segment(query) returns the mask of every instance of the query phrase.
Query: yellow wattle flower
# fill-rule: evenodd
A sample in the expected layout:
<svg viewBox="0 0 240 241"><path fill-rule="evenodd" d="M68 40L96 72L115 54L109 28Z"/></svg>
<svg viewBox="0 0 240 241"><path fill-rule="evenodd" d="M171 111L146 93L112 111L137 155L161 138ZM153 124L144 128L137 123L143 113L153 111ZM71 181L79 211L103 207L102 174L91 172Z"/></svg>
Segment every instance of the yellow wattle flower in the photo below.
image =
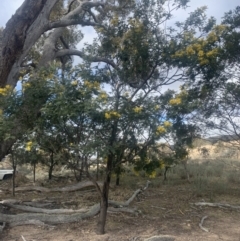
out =
<svg viewBox="0 0 240 241"><path fill-rule="evenodd" d="M172 123L168 121L166 121L162 124L165 125L163 126L167 128L172 126Z"/></svg>
<svg viewBox="0 0 240 241"><path fill-rule="evenodd" d="M32 141L30 141L26 143L25 151L26 149L26 151L30 151L33 145Z"/></svg>
<svg viewBox="0 0 240 241"><path fill-rule="evenodd" d="M171 99L169 102L170 105L178 105L182 103L182 102L181 98L173 98L175 99Z"/></svg>
<svg viewBox="0 0 240 241"><path fill-rule="evenodd" d="M142 111L142 107L134 107L133 110L135 113L140 113Z"/></svg>
<svg viewBox="0 0 240 241"><path fill-rule="evenodd" d="M158 126L156 131L156 135L157 133L158 135L166 133L166 129L162 126Z"/></svg>

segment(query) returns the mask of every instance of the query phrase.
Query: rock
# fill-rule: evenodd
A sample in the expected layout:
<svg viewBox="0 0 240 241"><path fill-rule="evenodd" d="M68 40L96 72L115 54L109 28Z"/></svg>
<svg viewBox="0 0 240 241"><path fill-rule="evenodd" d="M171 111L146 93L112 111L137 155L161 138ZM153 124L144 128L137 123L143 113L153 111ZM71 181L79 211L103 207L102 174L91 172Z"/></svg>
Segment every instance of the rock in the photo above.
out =
<svg viewBox="0 0 240 241"><path fill-rule="evenodd" d="M143 241L174 241L175 239L175 237L167 235L157 235L159 236L154 236L146 239Z"/></svg>

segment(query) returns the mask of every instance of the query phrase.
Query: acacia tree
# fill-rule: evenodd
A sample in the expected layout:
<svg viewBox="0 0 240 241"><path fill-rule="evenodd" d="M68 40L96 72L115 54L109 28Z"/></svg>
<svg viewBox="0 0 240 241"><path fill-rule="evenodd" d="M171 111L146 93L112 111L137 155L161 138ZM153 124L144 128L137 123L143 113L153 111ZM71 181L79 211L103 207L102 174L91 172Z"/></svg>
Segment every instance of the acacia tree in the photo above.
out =
<svg viewBox="0 0 240 241"><path fill-rule="evenodd" d="M148 147L154 144L157 139L156 134L158 132L160 137L165 134L164 122L167 119L163 117L166 107L160 102L161 90L162 86L181 80L184 80L185 76L181 68L177 67L175 58L171 59L169 55L174 54L183 48L175 34L171 35L171 31L164 35L160 27L162 22L167 18L161 4L157 5L147 2L143 2L137 6L136 11L126 18L126 17L119 14L114 14L110 23L108 21L108 28L95 27L99 36L92 45L86 45L85 52L88 56L96 54L102 58L108 59L111 61L105 65L99 65L95 66L91 69L84 68L81 72L83 78L107 83L110 89L110 95L111 101L105 116L110 121L105 123L108 125L108 131L104 141L106 150L106 154L107 164L103 187L100 193L101 197L101 206L99 226L100 233L104 232L108 202L109 185L112 171L123 161L124 154L131 143L135 148L139 147L139 154L142 158L142 160L146 160ZM131 115L128 114L124 121L124 111L131 109L139 113L137 118L131 120ZM153 105L154 101L156 106L161 104L162 108L153 110L149 105ZM186 134L188 130L183 131L183 123L177 136ZM195 22L188 25L186 32L194 29ZM194 16L200 16L203 11L197 11ZM187 142L182 141L178 148L179 149ZM91 63L91 59L85 61L89 67ZM175 110L175 119L179 113ZM196 25L202 24L202 22L197 22ZM159 15L162 10L163 15ZM178 120L178 124L182 122Z"/></svg>
<svg viewBox="0 0 240 241"><path fill-rule="evenodd" d="M58 79L58 81L53 83L51 90L51 96L46 104L41 107L41 115L38 120L34 132L36 132L35 137L40 145L41 139L46 141L45 149L47 149L58 140L59 149L55 152L61 160L61 164L64 164L71 169L75 171L75 175L78 180L81 180L82 173L85 166L85 159L95 154L97 145L97 139L94 138L96 134L95 128L96 124L96 119L101 118L99 111L99 105L101 102L99 95L104 95L104 92L100 88L99 83L95 82L92 83L86 80L71 80L67 79ZM68 77L71 76L75 72L71 72ZM79 177L77 174L79 171Z"/></svg>

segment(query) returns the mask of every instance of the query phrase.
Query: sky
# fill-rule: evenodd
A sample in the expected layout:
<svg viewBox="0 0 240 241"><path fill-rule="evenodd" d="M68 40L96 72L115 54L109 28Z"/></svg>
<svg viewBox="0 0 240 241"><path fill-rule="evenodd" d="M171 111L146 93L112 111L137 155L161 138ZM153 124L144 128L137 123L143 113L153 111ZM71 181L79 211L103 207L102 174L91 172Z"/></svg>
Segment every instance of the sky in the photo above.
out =
<svg viewBox="0 0 240 241"><path fill-rule="evenodd" d="M181 10L181 9L175 12L174 15L173 19L168 23L168 25L176 22L177 21L183 21L188 15L188 13L193 11L197 8L202 6L206 6L208 7L207 11L207 15L210 16L214 16L217 20L218 24L219 22L220 24L221 18L224 14L226 12L233 9L238 5L239 5L239 0L191 0L188 4L189 7L185 10ZM0 0L0 27L5 27L6 23L21 5L24 1L25 0ZM84 37L84 41L79 43L78 47L82 47L84 43L85 42L86 42L90 43L91 41L94 37L94 31L92 28L86 27L83 29Z"/></svg>
<svg viewBox="0 0 240 241"><path fill-rule="evenodd" d="M240 5L239 0L191 0L188 4L189 7L185 10L180 9L175 12L172 20L168 22L168 26L178 21L183 21L187 17L189 13L193 11L197 8L203 6L207 6L207 13L208 17L213 16L217 19L217 23L220 23L222 17L223 17L224 13L234 9L236 6ZM25 0L0 0L0 27L5 27L6 23L21 5ZM84 42L91 43L94 37L94 29L87 27L83 28L84 40L79 43L77 47L80 48L84 45ZM177 90L179 86L179 82L170 87L171 89ZM78 63L81 61L77 56L74 62ZM164 91L169 88L168 85L162 89Z"/></svg>
<svg viewBox="0 0 240 241"><path fill-rule="evenodd" d="M218 24L219 22L220 24L221 18L224 14L226 12L233 9L238 5L239 5L239 0L191 0L188 4L189 7L185 10L179 10L174 13L174 16L170 24L175 22L178 21L182 21L187 17L189 12L191 12L195 9L202 6L206 6L208 7L207 11L207 15L210 16L214 16L217 20ZM24 1L25 0L0 0L0 27L5 27L6 23L21 5ZM84 30L85 41L90 42L94 35L94 31L90 28L85 27ZM79 46L80 46L84 45L81 42Z"/></svg>
<svg viewBox="0 0 240 241"><path fill-rule="evenodd" d="M238 5L240 5L239 0L191 0L189 4L187 5L192 6L186 9L188 10L178 10L177 15L173 18L177 20L182 20L186 17L187 17L188 13L201 6L207 6L208 8L207 13L209 16L213 16L217 18L219 22L224 13L230 10L235 8ZM0 27L5 25L6 23L16 11L18 7L20 7L24 0L0 0Z"/></svg>

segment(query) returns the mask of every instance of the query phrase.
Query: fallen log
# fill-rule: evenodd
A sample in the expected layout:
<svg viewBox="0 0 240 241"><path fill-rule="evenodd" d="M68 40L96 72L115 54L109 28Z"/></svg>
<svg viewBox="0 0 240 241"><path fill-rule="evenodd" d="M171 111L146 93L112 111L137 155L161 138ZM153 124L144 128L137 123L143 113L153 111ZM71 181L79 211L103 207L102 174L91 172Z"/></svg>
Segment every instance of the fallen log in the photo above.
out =
<svg viewBox="0 0 240 241"><path fill-rule="evenodd" d="M93 181L86 181L84 182L80 182L76 184L64 187L51 188L47 188L38 186L33 186L17 187L15 188L15 192L30 191L44 192L48 193L53 192L71 192L80 190L85 188L92 187L95 185L91 182ZM9 191L9 188L2 188L3 191ZM101 182L97 182L99 183L97 184L101 186L102 184Z"/></svg>
<svg viewBox="0 0 240 241"><path fill-rule="evenodd" d="M0 214L0 222L8 223L12 226L22 225L31 224L29 225L35 224L39 225L40 222L43 225L48 224L52 224L50 225L65 223L77 222L87 218L92 217L96 215L100 212L100 204L96 204L92 206L89 210L77 210L57 209L51 210L40 208L31 207L29 206L19 205L19 201L11 199L7 200L4 200L0 202L1 205L3 205L21 210L30 212L34 211L34 213L23 213L14 215ZM119 212L136 213L137 210L134 208L126 208L136 197L138 194L147 189L150 182L148 181L145 188L136 190L130 198L126 202L122 202L110 201L109 204L112 204L116 207L110 207L108 212ZM119 206L121 208L115 208Z"/></svg>
<svg viewBox="0 0 240 241"><path fill-rule="evenodd" d="M88 211L84 213L76 213L67 215L61 214L59 215L55 214L51 214L33 213L24 213L13 215L1 214L0 217L0 222L13 223L19 223L21 226L23 222L28 222L31 220L36 220L49 224L57 224L66 223L77 222L87 218L92 217L98 214L100 210L100 205L98 204L94 204Z"/></svg>
<svg viewBox="0 0 240 241"><path fill-rule="evenodd" d="M50 214L64 214L77 213L81 213L89 211L85 209L80 209L76 210L72 209L49 209L33 207L29 206L14 204L6 203L1 204L4 206L6 206L15 209L27 212L43 213Z"/></svg>

